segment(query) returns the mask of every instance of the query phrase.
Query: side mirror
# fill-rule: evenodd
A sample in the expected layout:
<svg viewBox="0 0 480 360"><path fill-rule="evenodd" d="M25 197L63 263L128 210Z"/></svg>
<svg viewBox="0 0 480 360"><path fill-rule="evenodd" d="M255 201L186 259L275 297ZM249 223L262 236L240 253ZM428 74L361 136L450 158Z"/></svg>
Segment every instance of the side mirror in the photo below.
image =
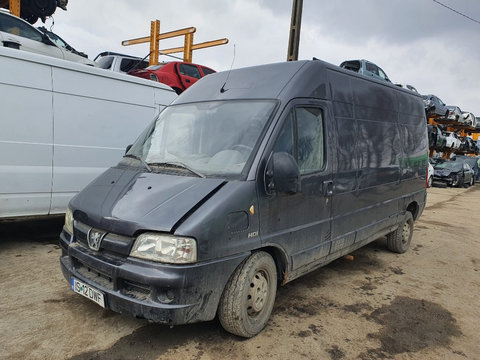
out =
<svg viewBox="0 0 480 360"><path fill-rule="evenodd" d="M125 151L125 155L126 155L133 145L134 144L130 144L128 145L127 146Z"/></svg>
<svg viewBox="0 0 480 360"><path fill-rule="evenodd" d="M301 184L300 177L300 171L295 159L289 154L285 152L273 153L271 160L267 168L266 176L267 192L271 193L275 191L275 192L283 194L294 194L300 191Z"/></svg>

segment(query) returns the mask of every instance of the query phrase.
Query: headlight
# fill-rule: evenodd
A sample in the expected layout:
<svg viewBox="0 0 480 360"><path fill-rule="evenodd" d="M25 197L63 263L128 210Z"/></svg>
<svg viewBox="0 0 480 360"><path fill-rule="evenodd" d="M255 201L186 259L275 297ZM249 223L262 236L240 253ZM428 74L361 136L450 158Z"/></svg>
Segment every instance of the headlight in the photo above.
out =
<svg viewBox="0 0 480 360"><path fill-rule="evenodd" d="M130 254L133 257L160 262L169 263L193 263L197 261L196 241L191 238L180 237L153 233L142 233L136 240Z"/></svg>
<svg viewBox="0 0 480 360"><path fill-rule="evenodd" d="M71 234L73 234L73 223L74 219L73 218L73 214L71 209L67 207L66 213L65 216L65 224L64 226L67 231Z"/></svg>

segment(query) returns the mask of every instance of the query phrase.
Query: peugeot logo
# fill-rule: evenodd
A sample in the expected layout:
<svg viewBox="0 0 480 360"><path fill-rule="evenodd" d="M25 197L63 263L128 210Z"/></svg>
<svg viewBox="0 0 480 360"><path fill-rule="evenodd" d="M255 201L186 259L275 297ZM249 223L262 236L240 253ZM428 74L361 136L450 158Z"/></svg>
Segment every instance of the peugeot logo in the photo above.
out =
<svg viewBox="0 0 480 360"><path fill-rule="evenodd" d="M92 228L92 229L89 230L87 237L88 241L88 245L90 249L97 251L99 250L100 246L102 240L105 235L105 233L99 231Z"/></svg>

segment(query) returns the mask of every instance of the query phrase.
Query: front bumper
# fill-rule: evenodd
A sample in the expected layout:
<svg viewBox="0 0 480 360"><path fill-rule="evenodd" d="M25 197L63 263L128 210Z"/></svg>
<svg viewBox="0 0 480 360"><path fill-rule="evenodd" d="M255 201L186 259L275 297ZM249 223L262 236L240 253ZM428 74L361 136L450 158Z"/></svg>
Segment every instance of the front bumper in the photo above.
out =
<svg viewBox="0 0 480 360"><path fill-rule="evenodd" d="M139 318L144 318L160 323L175 325L211 320L215 317L220 297L228 279L237 266L249 255L248 253L201 263L186 265L173 265L156 263L128 257L123 257L91 250L82 244L75 241L73 236L64 230L60 236L60 243L62 250L60 261L63 274L69 284L72 276L101 291L105 294L105 307L113 311Z"/></svg>
<svg viewBox="0 0 480 360"><path fill-rule="evenodd" d="M433 183L442 183L451 186L455 183L458 183L458 179L449 176L447 177L438 176L434 175L433 178Z"/></svg>

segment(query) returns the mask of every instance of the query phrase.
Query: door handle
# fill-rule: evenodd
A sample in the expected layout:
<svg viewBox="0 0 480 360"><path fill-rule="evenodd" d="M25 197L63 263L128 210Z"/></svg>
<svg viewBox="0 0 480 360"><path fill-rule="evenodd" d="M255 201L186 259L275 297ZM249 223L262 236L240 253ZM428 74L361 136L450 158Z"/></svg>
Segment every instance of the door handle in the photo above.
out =
<svg viewBox="0 0 480 360"><path fill-rule="evenodd" d="M323 190L324 196L328 197L333 195L333 191L334 185L332 180L328 180L323 182Z"/></svg>
<svg viewBox="0 0 480 360"><path fill-rule="evenodd" d="M188 83L192 82L188 79L184 80Z"/></svg>

